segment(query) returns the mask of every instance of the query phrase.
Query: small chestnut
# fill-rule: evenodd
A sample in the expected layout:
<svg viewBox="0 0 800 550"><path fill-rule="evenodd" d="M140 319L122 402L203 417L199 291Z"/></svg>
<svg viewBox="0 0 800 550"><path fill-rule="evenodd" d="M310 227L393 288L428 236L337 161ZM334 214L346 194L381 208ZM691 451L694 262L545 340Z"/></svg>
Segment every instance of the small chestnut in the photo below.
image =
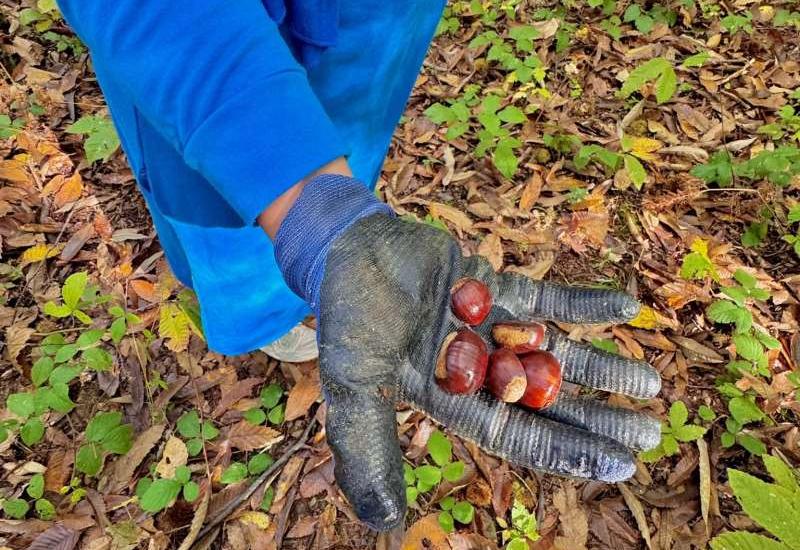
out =
<svg viewBox="0 0 800 550"><path fill-rule="evenodd" d="M510 350L506 348L499 348L490 355L486 381L486 385L492 394L502 401L512 403L518 401L523 395L527 386L527 381L524 369L518 357Z"/></svg>
<svg viewBox="0 0 800 550"><path fill-rule="evenodd" d="M436 363L435 376L438 384L446 391L451 393L466 394L473 393L479 390L484 383L488 362L488 353L486 345L477 334L466 328L461 328L456 332L452 333L445 338Z"/></svg>
<svg viewBox="0 0 800 550"><path fill-rule="evenodd" d="M465 278L458 281L451 290L451 309L457 318L466 323L473 326L478 325L485 320L492 308L492 300L491 293L487 285L482 282L475 279Z"/></svg>
<svg viewBox="0 0 800 550"><path fill-rule="evenodd" d="M535 351L519 357L525 372L527 381L527 386L519 403L534 410L541 410L553 404L556 399L562 383L562 376L561 367L558 361L551 353L544 351Z"/></svg>
<svg viewBox="0 0 800 550"><path fill-rule="evenodd" d="M497 323L492 328L492 334L493 338L498 345L502 347L507 348L518 354L533 351L538 349L544 339L545 329L543 324L532 322L523 322L507 321L509 322Z"/></svg>

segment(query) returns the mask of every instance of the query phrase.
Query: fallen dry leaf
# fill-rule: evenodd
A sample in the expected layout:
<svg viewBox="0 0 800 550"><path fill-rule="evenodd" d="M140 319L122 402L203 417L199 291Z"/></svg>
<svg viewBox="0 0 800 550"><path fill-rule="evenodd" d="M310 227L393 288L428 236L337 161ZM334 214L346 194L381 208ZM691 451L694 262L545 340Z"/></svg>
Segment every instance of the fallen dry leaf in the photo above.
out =
<svg viewBox="0 0 800 550"><path fill-rule="evenodd" d="M97 488L106 494L117 492L127 485L131 483L135 471L156 444L160 440L165 428L164 424L157 424L149 428L137 436L137 437L128 453L117 458L110 466L105 469Z"/></svg>
<svg viewBox="0 0 800 550"><path fill-rule="evenodd" d="M167 441L165 445L162 457L156 467L156 471L160 477L170 479L174 477L176 468L186 465L188 458L188 453L186 445L183 440L175 436L171 436Z"/></svg>
<svg viewBox="0 0 800 550"><path fill-rule="evenodd" d="M447 540L447 535L444 531L439 523L437 513L433 513L419 519L408 529L401 545L401 550L418 550L424 548L428 550L450 550L450 546Z"/></svg>
<svg viewBox="0 0 800 550"><path fill-rule="evenodd" d="M227 438L230 445L234 448L245 451L250 451L268 448L280 441L283 437L280 432L265 426L255 425L243 420L230 427Z"/></svg>
<svg viewBox="0 0 800 550"><path fill-rule="evenodd" d="M313 374L302 376L289 392L286 404L285 413L285 421L291 421L306 415L311 405L321 397L321 390L318 371L315 369Z"/></svg>

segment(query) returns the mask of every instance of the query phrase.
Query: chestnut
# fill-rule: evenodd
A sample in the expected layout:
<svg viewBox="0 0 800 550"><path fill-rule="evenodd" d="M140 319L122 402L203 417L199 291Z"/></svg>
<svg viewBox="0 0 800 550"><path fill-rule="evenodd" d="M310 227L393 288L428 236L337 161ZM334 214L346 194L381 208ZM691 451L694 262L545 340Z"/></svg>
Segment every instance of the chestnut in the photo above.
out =
<svg viewBox="0 0 800 550"><path fill-rule="evenodd" d="M492 300L491 293L487 285L482 282L475 279L465 278L456 282L451 291L451 309L457 318L466 323L473 326L478 325L485 320L492 308Z"/></svg>
<svg viewBox="0 0 800 550"><path fill-rule="evenodd" d="M512 403L518 401L523 395L527 386L527 381L525 372L521 362L514 352L506 348L496 349L490 356L486 380L487 387L493 395L502 401Z"/></svg>
<svg viewBox="0 0 800 550"><path fill-rule="evenodd" d="M519 354L532 351L537 350L543 341L545 332L545 328L543 324L532 322L521 322L510 321L495 324L492 328L492 335L495 342L501 347L510 349L513 352Z"/></svg>
<svg viewBox="0 0 800 550"><path fill-rule="evenodd" d="M452 333L445 338L438 356L435 371L436 380L442 389L451 393L468 394L478 391L484 383L488 362L488 353L486 345L480 337L468 328L461 328L456 332Z"/></svg>
<svg viewBox="0 0 800 550"><path fill-rule="evenodd" d="M526 375L527 386L519 403L534 410L541 410L553 404L557 397L562 381L561 367L557 359L551 353L544 351L535 351L519 357Z"/></svg>

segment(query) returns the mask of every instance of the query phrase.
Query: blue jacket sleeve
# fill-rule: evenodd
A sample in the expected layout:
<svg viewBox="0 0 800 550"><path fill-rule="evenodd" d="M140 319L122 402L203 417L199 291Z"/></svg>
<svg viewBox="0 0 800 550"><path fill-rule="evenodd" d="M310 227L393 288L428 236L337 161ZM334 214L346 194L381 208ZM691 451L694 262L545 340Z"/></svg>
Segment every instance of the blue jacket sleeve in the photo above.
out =
<svg viewBox="0 0 800 550"><path fill-rule="evenodd" d="M329 161L347 153L335 127L311 89L304 68L298 64L260 0L158 0L58 0L65 18L91 50L93 62L125 89L136 108L182 155L187 165L203 175L249 225L265 207L290 186Z"/></svg>

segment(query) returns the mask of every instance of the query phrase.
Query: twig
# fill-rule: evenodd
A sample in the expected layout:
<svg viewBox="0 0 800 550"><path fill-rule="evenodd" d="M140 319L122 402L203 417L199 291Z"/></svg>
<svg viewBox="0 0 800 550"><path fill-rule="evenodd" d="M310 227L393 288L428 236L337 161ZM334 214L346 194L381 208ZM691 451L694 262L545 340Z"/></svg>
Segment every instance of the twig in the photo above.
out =
<svg viewBox="0 0 800 550"><path fill-rule="evenodd" d="M198 535L197 540L201 539L213 529L227 518L243 502L251 497L267 479L275 473L299 450L304 447L312 429L316 423L315 415L312 415L310 422L297 442L293 445L268 469L264 472L252 483L248 489L225 505L213 519L206 523Z"/></svg>

